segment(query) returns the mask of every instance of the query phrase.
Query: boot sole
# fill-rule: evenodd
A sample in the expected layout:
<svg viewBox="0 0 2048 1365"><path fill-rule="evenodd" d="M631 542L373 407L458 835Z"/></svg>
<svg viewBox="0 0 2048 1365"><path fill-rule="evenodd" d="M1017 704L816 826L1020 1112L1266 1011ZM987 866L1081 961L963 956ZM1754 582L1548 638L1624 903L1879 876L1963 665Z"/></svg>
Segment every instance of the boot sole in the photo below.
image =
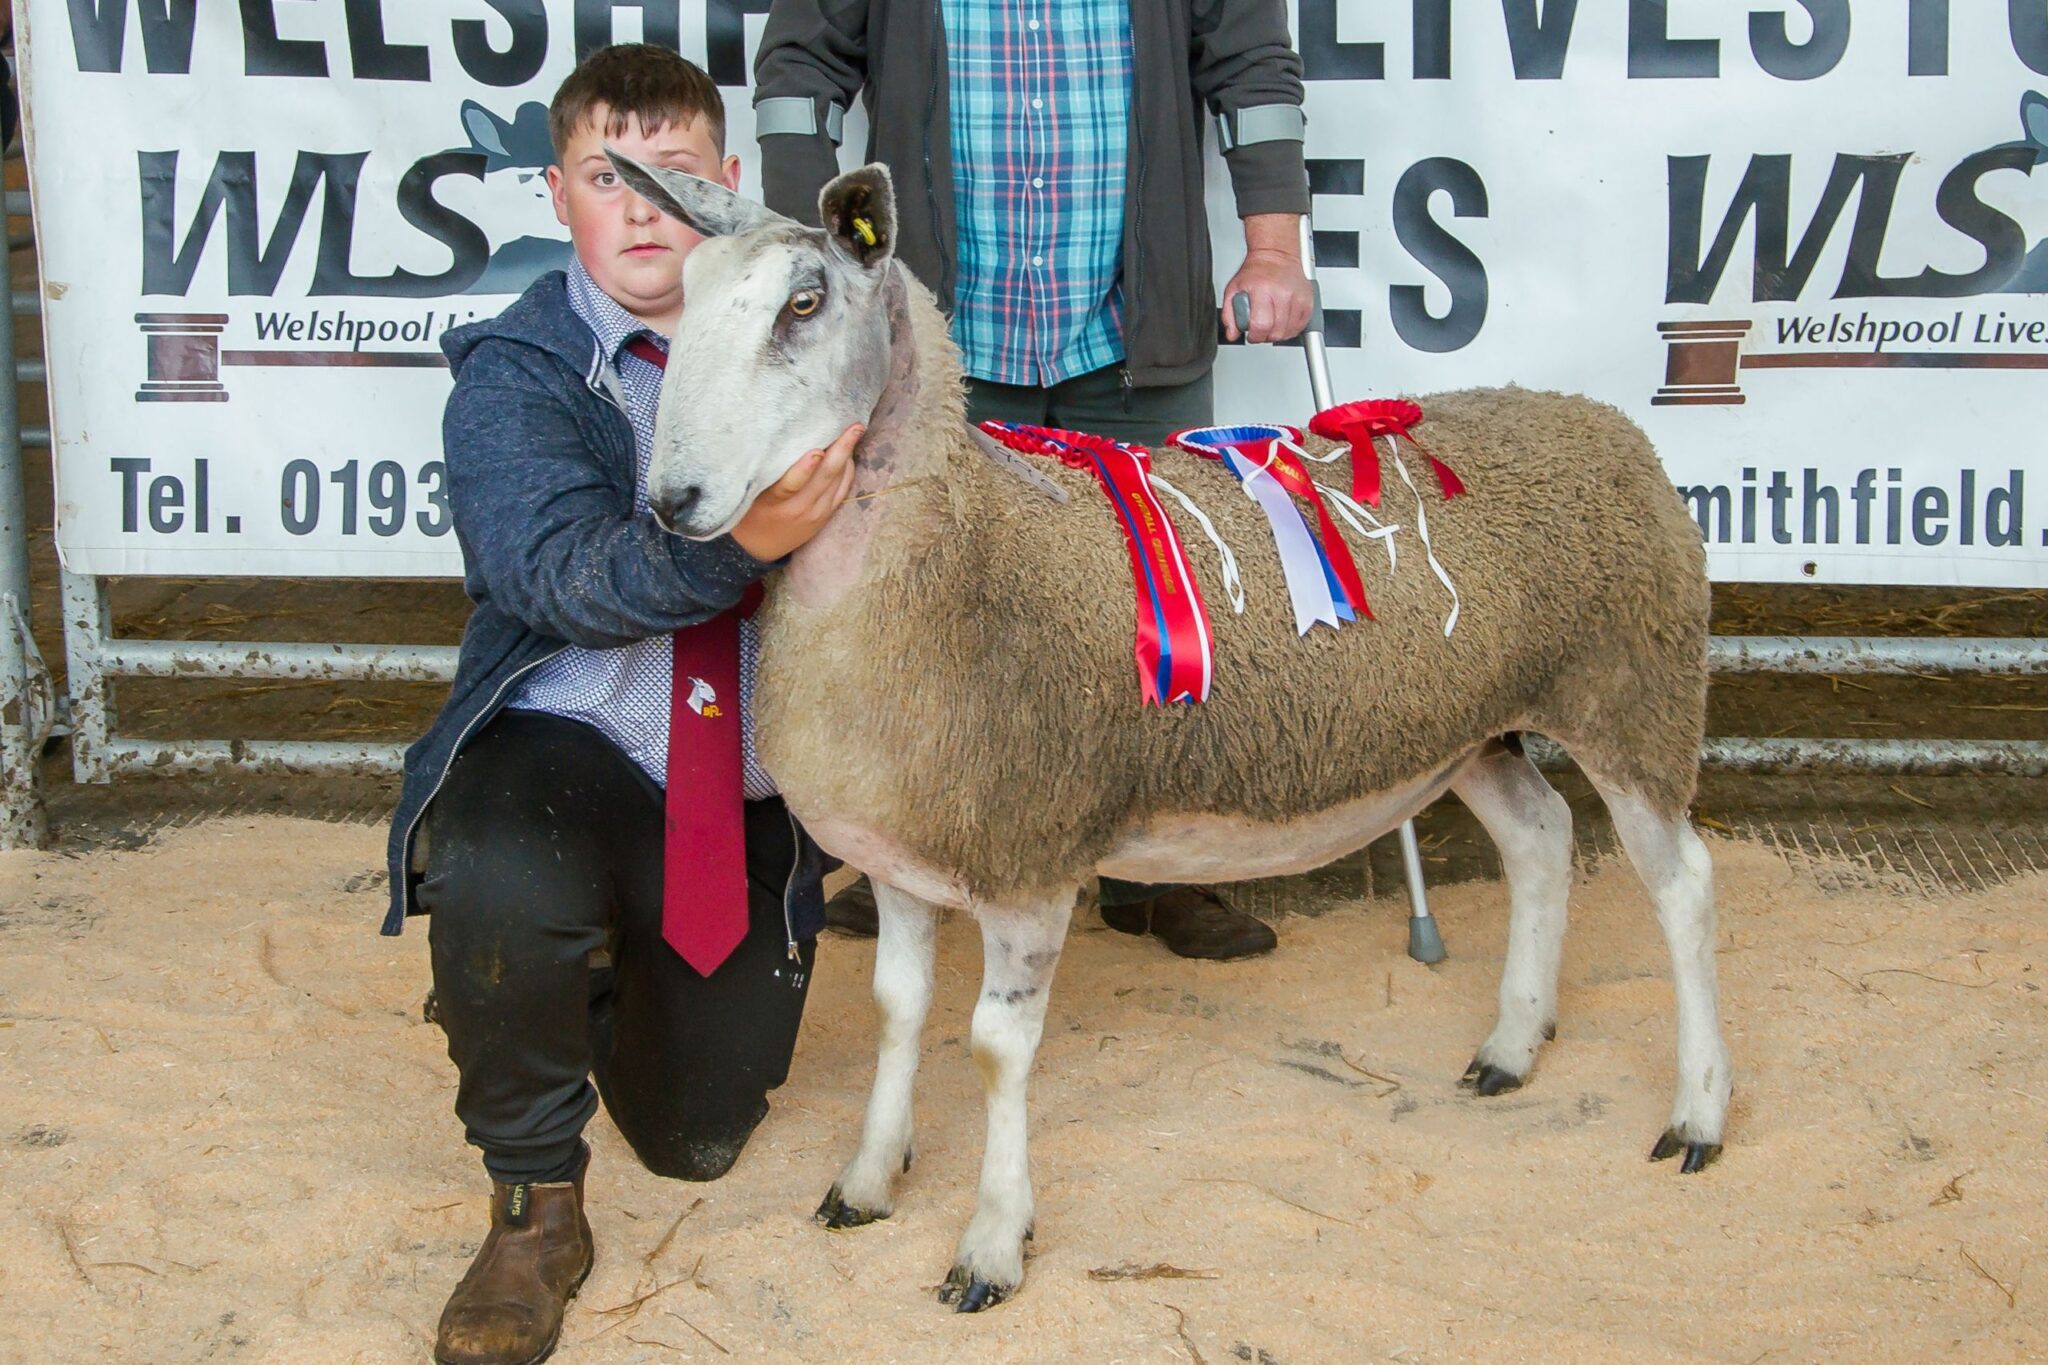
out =
<svg viewBox="0 0 2048 1365"><path fill-rule="evenodd" d="M554 1335L538 1353L522 1361L505 1363L508 1365L538 1365L550 1357L558 1348L563 1327L566 1321L566 1306L577 1298L583 1285L594 1268L594 1254L565 1297L564 1324L558 1326ZM451 1362L437 1352L432 1357L436 1365L460 1365L460 1362Z"/></svg>

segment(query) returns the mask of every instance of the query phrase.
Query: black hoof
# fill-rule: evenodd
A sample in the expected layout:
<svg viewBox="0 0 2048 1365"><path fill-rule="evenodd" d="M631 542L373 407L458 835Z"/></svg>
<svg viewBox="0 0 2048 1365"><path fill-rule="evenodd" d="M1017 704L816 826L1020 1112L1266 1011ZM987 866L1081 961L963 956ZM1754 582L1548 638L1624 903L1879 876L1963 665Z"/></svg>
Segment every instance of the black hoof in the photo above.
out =
<svg viewBox="0 0 2048 1365"><path fill-rule="evenodd" d="M907 1147L902 1159L902 1164L901 1168L902 1172L907 1174L911 1170L913 1159L913 1150Z"/></svg>
<svg viewBox="0 0 2048 1365"><path fill-rule="evenodd" d="M1673 1130L1667 1130L1657 1141L1650 1155L1652 1161L1666 1160L1683 1152L1684 1158L1680 1168L1682 1174L1697 1173L1717 1159L1722 1151L1722 1145L1689 1141Z"/></svg>
<svg viewBox="0 0 2048 1365"><path fill-rule="evenodd" d="M1523 1079L1490 1064L1483 1064L1476 1058L1469 1066L1460 1081L1460 1085L1474 1090L1479 1096L1488 1097L1516 1090L1522 1086Z"/></svg>
<svg viewBox="0 0 2048 1365"><path fill-rule="evenodd" d="M956 1266L938 1292L939 1301L953 1304L956 1312L965 1313L979 1312L1003 1302L1011 1295L1012 1289L998 1286L960 1267Z"/></svg>
<svg viewBox="0 0 2048 1365"><path fill-rule="evenodd" d="M863 1226L887 1217L886 1213L876 1213L860 1209L847 1203L836 1184L828 1193L814 1214L814 1220L822 1223L830 1230L841 1230Z"/></svg>

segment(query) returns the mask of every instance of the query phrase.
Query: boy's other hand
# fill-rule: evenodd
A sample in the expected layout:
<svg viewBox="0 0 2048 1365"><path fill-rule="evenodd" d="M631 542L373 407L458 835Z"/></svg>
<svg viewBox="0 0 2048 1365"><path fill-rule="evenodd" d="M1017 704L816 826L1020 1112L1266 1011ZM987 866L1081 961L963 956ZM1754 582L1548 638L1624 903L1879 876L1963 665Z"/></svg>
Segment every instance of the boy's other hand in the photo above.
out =
<svg viewBox="0 0 2048 1365"><path fill-rule="evenodd" d="M858 422L845 430L827 449L807 452L775 483L760 493L730 535L752 557L765 561L777 561L814 537L851 492L854 474L853 451L866 428Z"/></svg>

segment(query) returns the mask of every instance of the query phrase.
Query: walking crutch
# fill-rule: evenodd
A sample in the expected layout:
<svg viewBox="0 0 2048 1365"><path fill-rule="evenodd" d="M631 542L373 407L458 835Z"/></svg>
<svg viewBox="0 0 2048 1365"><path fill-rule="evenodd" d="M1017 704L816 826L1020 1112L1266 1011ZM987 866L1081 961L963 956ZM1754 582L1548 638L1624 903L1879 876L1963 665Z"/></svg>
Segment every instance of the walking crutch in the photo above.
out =
<svg viewBox="0 0 2048 1365"><path fill-rule="evenodd" d="M1428 905L1418 839L1411 819L1401 823L1398 835L1410 907L1408 955L1424 965L1445 961L1448 953ZM1324 338L1324 317L1319 284L1316 277L1312 230L1308 216L1303 214L1300 227L1302 264L1313 294L1311 318L1300 338L1306 361L1314 409L1320 412L1334 406ZM1240 292L1232 297L1232 312L1241 336L1249 332L1249 298Z"/></svg>

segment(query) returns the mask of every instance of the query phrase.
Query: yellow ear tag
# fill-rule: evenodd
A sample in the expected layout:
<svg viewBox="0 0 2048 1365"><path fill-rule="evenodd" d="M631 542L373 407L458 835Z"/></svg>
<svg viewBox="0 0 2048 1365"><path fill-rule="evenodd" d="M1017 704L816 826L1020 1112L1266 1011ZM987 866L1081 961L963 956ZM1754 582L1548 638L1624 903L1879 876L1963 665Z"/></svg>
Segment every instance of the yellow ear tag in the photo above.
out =
<svg viewBox="0 0 2048 1365"><path fill-rule="evenodd" d="M869 220L856 216L851 222L855 233L864 245L874 246L877 240L876 235Z"/></svg>

